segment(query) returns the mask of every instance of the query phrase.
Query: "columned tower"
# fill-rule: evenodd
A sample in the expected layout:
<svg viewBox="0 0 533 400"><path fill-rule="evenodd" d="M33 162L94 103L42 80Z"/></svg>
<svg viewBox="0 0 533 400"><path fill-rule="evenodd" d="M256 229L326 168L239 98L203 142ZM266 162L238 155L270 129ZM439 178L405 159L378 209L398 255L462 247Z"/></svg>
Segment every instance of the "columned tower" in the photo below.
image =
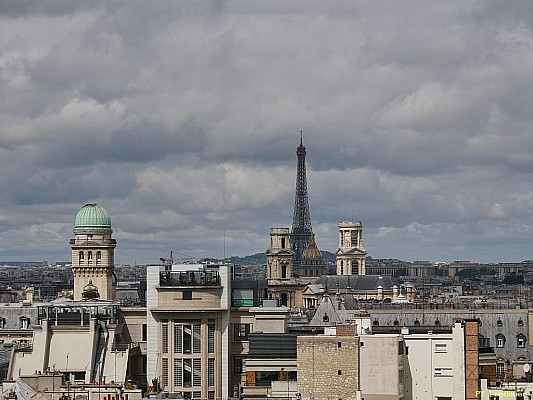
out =
<svg viewBox="0 0 533 400"><path fill-rule="evenodd" d="M114 250L117 242L112 237L111 218L106 209L96 204L86 204L76 215L74 231L74 238L70 240L72 252L72 269L74 277L74 300L81 300L88 286L94 287L93 292L98 293L101 300L113 300L116 292L116 278L114 274Z"/></svg>
<svg viewBox="0 0 533 400"><path fill-rule="evenodd" d="M297 165L296 190L292 230L290 237L291 245L294 252L294 267L295 273L299 273L299 266L302 253L308 245L312 230L309 210L305 160L306 154L306 149L303 145L303 136L301 131L301 141L296 153L298 158Z"/></svg>
<svg viewBox="0 0 533 400"><path fill-rule="evenodd" d="M339 246L336 252L336 257L337 275L365 275L365 259L366 253L364 249L362 238L362 225L361 221L345 221L339 223Z"/></svg>
<svg viewBox="0 0 533 400"><path fill-rule="evenodd" d="M290 247L289 238L289 228L270 228L270 244L269 248L266 252L267 268L267 280L286 280L291 279L293 262L293 253Z"/></svg>

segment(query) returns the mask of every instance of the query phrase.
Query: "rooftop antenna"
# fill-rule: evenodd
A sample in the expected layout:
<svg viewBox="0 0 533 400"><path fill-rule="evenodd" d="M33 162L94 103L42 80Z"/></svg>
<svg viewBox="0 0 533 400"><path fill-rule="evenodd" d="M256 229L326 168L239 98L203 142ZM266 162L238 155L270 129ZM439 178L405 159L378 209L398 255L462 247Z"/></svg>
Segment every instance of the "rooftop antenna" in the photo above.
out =
<svg viewBox="0 0 533 400"><path fill-rule="evenodd" d="M226 240L225 229L223 232L223 260L227 259L226 258Z"/></svg>

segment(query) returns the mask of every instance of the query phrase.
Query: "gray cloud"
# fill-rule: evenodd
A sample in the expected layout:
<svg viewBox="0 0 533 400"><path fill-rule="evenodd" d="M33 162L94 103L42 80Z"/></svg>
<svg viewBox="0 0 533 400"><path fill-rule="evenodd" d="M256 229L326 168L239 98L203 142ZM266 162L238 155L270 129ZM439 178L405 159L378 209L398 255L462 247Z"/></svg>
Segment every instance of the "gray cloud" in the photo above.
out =
<svg viewBox="0 0 533 400"><path fill-rule="evenodd" d="M529 244L533 227L533 196L528 184L533 170L533 137L531 132L533 22L530 2L424 2L270 1L120 2L69 2L0 1L0 242L0 259L69 259L68 241L76 211L88 201L97 201L110 210L118 243L118 262L154 262L172 250L197 257L222 256L225 238L227 255L265 251L270 226L291 225L299 131L303 130L308 153L308 172L311 215L319 247L332 251L336 246L338 220L361 219L365 227L365 244L371 256L411 259L451 260L457 257L481 261L518 261L531 257Z"/></svg>

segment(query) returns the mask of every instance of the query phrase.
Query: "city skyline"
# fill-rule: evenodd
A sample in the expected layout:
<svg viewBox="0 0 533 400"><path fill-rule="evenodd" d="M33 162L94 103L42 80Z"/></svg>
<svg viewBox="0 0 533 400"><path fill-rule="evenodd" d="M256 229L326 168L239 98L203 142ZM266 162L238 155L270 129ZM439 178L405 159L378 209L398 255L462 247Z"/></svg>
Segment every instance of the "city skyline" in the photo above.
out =
<svg viewBox="0 0 533 400"><path fill-rule="evenodd" d="M75 214L86 203L96 202L109 210L117 243L116 263L155 263L172 252L198 258L253 254L267 250L269 227L291 227L300 131L307 151L307 179L311 220L319 250L336 251L339 221L362 220L364 246L370 257L436 261L515 262L533 258L533 191L531 187L533 168L532 104L533 4L529 2L463 1L438 2L258 1L132 2L0 1L0 212L0 260L68 260Z"/></svg>

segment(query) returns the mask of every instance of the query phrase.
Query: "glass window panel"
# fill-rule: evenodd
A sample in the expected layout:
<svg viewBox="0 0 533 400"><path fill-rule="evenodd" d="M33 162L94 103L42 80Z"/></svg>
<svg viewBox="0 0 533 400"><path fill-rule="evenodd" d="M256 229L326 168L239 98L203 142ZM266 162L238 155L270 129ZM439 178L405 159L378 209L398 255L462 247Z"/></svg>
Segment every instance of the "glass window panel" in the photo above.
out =
<svg viewBox="0 0 533 400"><path fill-rule="evenodd" d="M179 387L183 386L183 360L181 359L175 359L174 362L174 385Z"/></svg>
<svg viewBox="0 0 533 400"><path fill-rule="evenodd" d="M191 387L192 385L192 360L190 359L184 359L183 362L183 386L186 387Z"/></svg>
<svg viewBox="0 0 533 400"><path fill-rule="evenodd" d="M188 354L190 354L192 350L192 326L190 325L183 325L183 353Z"/></svg>
<svg viewBox="0 0 533 400"><path fill-rule="evenodd" d="M193 328L193 353L197 353L195 354L201 353L201 325L194 325Z"/></svg>
<svg viewBox="0 0 533 400"><path fill-rule="evenodd" d="M182 354L183 352L182 335L183 337L183 329L182 325L174 325L174 353Z"/></svg>
<svg viewBox="0 0 533 400"><path fill-rule="evenodd" d="M167 387L168 385L168 360L167 358L163 358L162 361L162 385L163 387Z"/></svg>
<svg viewBox="0 0 533 400"><path fill-rule="evenodd" d="M167 324L163 324L162 327L162 352L164 353L168 353L168 326Z"/></svg>
<svg viewBox="0 0 533 400"><path fill-rule="evenodd" d="M201 359L193 359L193 386L201 386L202 381L201 376L202 378L201 369Z"/></svg>
<svg viewBox="0 0 533 400"><path fill-rule="evenodd" d="M208 353L214 353L215 351L215 324L213 323L209 323L208 328Z"/></svg>
<svg viewBox="0 0 533 400"><path fill-rule="evenodd" d="M215 384L215 359L213 358L209 358L208 361L208 386L214 386Z"/></svg>

